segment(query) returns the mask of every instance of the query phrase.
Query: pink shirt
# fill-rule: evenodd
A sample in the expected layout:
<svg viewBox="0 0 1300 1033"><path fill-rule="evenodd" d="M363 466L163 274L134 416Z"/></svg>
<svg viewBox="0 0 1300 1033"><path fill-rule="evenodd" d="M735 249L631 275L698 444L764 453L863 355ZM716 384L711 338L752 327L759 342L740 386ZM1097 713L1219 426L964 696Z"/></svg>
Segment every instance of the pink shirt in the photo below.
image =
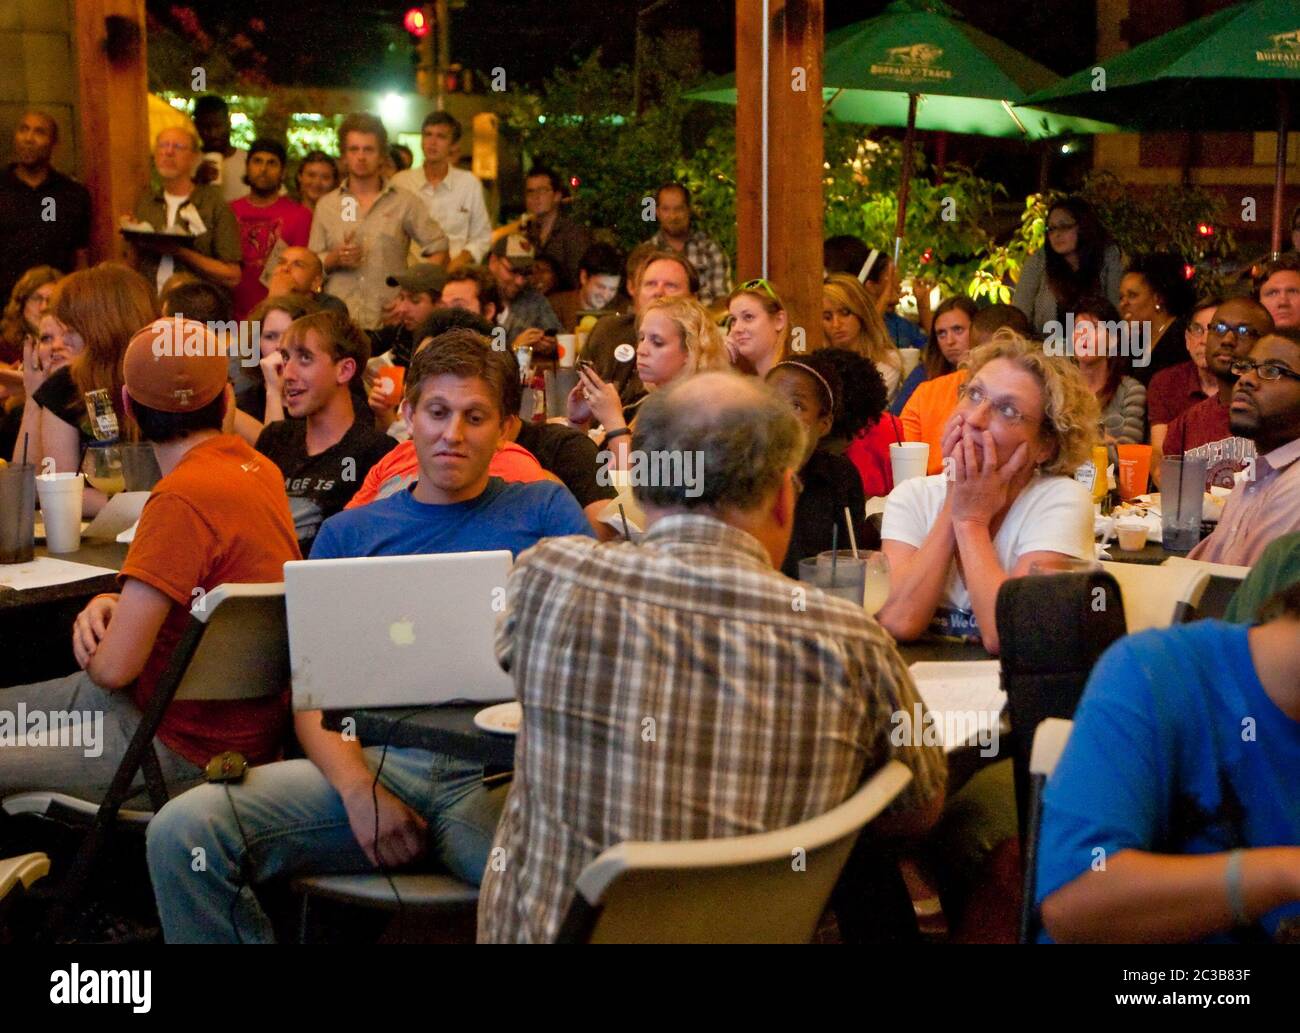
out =
<svg viewBox="0 0 1300 1033"><path fill-rule="evenodd" d="M1211 562L1249 566L1255 563L1268 545L1280 536L1300 530L1300 438L1255 459L1254 477L1240 482L1229 497L1218 525L1214 532L1193 549L1188 558Z"/></svg>

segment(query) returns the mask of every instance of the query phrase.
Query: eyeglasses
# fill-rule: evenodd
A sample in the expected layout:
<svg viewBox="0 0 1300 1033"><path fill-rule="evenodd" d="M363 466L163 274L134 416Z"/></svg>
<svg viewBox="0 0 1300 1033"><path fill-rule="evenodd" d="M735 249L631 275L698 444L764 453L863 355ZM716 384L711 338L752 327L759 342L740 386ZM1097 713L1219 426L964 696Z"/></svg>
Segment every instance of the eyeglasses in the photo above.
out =
<svg viewBox="0 0 1300 1033"><path fill-rule="evenodd" d="M1235 327L1223 321L1218 321L1208 327L1209 331L1221 336L1231 334L1235 335L1240 341L1251 341L1261 339L1263 333L1245 324L1240 324Z"/></svg>
<svg viewBox="0 0 1300 1033"><path fill-rule="evenodd" d="M958 387L958 397L967 401L973 407L978 407L986 401L990 403L995 413L1008 424L1014 425L1024 422L1028 422L1029 418L1010 402L993 400L982 387L975 385L969 385L963 384Z"/></svg>
<svg viewBox="0 0 1300 1033"><path fill-rule="evenodd" d="M741 289L746 290L763 290L774 301L780 303L780 300L771 284L768 280L761 278L757 278L748 281L742 284Z"/></svg>
<svg viewBox="0 0 1300 1033"><path fill-rule="evenodd" d="M1300 380L1300 374L1276 362L1257 363L1248 359L1233 361L1230 368L1232 375L1240 377L1250 372L1255 371L1261 381L1276 381L1285 376L1293 379Z"/></svg>
<svg viewBox="0 0 1300 1033"><path fill-rule="evenodd" d="M155 151L161 153L182 153L192 150L192 144L185 142L165 141L167 142L158 142L155 146Z"/></svg>
<svg viewBox="0 0 1300 1033"><path fill-rule="evenodd" d="M1060 222L1053 224L1048 224L1046 228L1049 234L1056 233L1067 232L1076 228L1078 224L1072 220L1067 222Z"/></svg>
<svg viewBox="0 0 1300 1033"><path fill-rule="evenodd" d="M1205 325L1198 322L1191 322L1187 325L1186 334L1195 337L1200 337L1205 336L1209 328Z"/></svg>

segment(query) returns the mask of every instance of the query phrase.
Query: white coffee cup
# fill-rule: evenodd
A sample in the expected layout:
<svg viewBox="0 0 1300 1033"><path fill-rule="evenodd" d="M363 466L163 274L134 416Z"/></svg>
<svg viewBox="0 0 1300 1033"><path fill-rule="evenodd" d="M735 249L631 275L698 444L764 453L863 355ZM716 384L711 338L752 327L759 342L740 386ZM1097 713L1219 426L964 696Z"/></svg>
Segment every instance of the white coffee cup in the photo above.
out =
<svg viewBox="0 0 1300 1033"><path fill-rule="evenodd" d="M1124 551L1140 551L1145 547L1148 537L1146 524L1140 520L1129 518L1122 518L1116 522L1116 529L1118 537L1119 548Z"/></svg>
<svg viewBox="0 0 1300 1033"><path fill-rule="evenodd" d="M81 539L82 503L85 476L81 473L63 472L39 476L35 478L45 529L47 552L52 553L67 553L79 550Z"/></svg>
<svg viewBox="0 0 1300 1033"><path fill-rule="evenodd" d="M903 363L902 370L902 375L905 380L912 373L920 362L921 354L921 349L909 347L899 348Z"/></svg>
<svg viewBox="0 0 1300 1033"><path fill-rule="evenodd" d="M897 442L890 444L890 456L893 480L895 486L908 479L926 476L930 446L924 442Z"/></svg>
<svg viewBox="0 0 1300 1033"><path fill-rule="evenodd" d="M560 334L555 337L559 347L558 362L559 368L571 368L575 365L576 353L576 334Z"/></svg>

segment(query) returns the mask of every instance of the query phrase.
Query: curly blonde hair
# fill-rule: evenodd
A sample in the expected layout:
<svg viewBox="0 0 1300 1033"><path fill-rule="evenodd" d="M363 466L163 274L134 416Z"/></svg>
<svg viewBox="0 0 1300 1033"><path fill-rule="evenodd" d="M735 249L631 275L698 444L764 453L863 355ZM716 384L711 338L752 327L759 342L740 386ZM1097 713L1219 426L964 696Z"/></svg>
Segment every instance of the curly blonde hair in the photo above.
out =
<svg viewBox="0 0 1300 1033"><path fill-rule="evenodd" d="M984 366L997 359L1005 359L1034 377L1042 389L1044 418L1040 433L1055 439L1056 449L1054 456L1042 464L1039 471L1045 475L1073 476L1078 467L1090 458L1093 445L1097 443L1100 412L1096 398L1085 382L1078 367L1066 357L1046 355L1039 345L1004 327L995 333L989 342L972 350L961 367L968 371L967 384Z"/></svg>
<svg viewBox="0 0 1300 1033"><path fill-rule="evenodd" d="M650 303L637 317L636 325L638 330L646 315L652 312L661 312L671 320L679 330L687 356L686 375L712 370L728 370L730 366L723 334L715 319L706 308L693 298L686 296L667 296Z"/></svg>

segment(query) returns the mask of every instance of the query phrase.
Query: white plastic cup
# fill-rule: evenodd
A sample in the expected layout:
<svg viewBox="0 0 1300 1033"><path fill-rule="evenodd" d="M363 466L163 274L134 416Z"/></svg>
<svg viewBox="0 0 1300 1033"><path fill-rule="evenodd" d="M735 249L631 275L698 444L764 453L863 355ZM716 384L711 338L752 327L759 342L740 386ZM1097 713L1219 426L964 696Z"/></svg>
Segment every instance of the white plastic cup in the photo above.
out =
<svg viewBox="0 0 1300 1033"><path fill-rule="evenodd" d="M1141 520L1121 519L1116 524L1119 546L1122 551L1140 551L1144 548L1147 541L1147 527Z"/></svg>
<svg viewBox="0 0 1300 1033"><path fill-rule="evenodd" d="M560 368L572 368L575 364L577 346L576 334L559 334L556 338L559 347L558 358L558 364Z"/></svg>
<svg viewBox="0 0 1300 1033"><path fill-rule="evenodd" d="M38 476L35 480L45 527L47 553L69 553L79 549L81 541L82 501L84 486L84 474L64 472Z"/></svg>
<svg viewBox="0 0 1300 1033"><path fill-rule="evenodd" d="M899 349L903 364L902 369L902 376L904 380L913 372L919 363L921 358L921 350L917 348L907 347Z"/></svg>
<svg viewBox="0 0 1300 1033"><path fill-rule="evenodd" d="M924 442L897 442L890 444L890 456L893 480L895 486L908 479L926 476L929 456L929 444Z"/></svg>

